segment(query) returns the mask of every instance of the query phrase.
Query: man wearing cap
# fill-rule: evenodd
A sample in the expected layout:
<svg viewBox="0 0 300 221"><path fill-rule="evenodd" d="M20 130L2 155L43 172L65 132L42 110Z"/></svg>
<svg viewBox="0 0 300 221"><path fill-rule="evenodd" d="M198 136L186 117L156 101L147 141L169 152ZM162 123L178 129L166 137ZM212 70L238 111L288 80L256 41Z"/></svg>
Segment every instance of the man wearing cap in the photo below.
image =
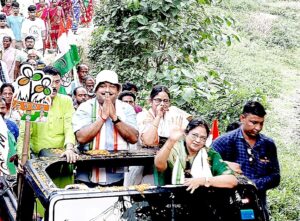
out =
<svg viewBox="0 0 300 221"><path fill-rule="evenodd" d="M96 94L96 98L91 99L81 104L73 116L72 123L74 132L78 142L79 142L79 151L96 150L100 150L102 149L110 151L124 150L128 150L130 144L136 143L138 139L138 135L136 119L136 114L132 106L117 99L118 95L121 90L121 84L119 84L117 75L114 71L104 70L99 73L96 78L96 82L94 90ZM93 168L91 172L83 171L77 171L77 180L85 182L89 184L102 185L123 185L124 171L116 171L111 168Z"/></svg>

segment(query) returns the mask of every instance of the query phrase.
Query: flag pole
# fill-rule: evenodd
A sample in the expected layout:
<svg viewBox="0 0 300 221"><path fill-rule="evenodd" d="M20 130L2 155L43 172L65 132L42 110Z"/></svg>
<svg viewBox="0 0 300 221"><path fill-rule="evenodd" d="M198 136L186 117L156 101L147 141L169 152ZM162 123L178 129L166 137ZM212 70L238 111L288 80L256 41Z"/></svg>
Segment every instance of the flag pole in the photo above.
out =
<svg viewBox="0 0 300 221"><path fill-rule="evenodd" d="M24 139L22 152L21 161L21 167L23 168L28 159L29 148L30 138L30 128L31 124L30 119L31 111L29 110L30 111L26 111L27 116L26 114L25 128ZM18 208L22 208L22 202L25 202L23 198L24 185L25 175L25 171L18 173ZM16 219L17 221L21 220L22 214L24 211L20 209L17 209L17 215Z"/></svg>
<svg viewBox="0 0 300 221"><path fill-rule="evenodd" d="M79 79L76 66L74 66L73 69L73 75L75 83L75 87L81 86L80 85Z"/></svg>

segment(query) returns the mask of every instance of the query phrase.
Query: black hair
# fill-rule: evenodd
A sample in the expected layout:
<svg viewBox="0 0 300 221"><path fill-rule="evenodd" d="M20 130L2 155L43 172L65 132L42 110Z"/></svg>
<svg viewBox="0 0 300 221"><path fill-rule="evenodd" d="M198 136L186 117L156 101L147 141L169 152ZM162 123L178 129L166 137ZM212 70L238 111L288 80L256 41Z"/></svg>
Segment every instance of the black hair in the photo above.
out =
<svg viewBox="0 0 300 221"><path fill-rule="evenodd" d="M9 36L5 36L4 35L3 40L6 38L8 38L10 42L12 42L12 38Z"/></svg>
<svg viewBox="0 0 300 221"><path fill-rule="evenodd" d="M123 100L121 99L126 96L130 96L133 97L134 101L136 100L136 97L134 93L130 91L124 91L120 93L118 97L119 100Z"/></svg>
<svg viewBox="0 0 300 221"><path fill-rule="evenodd" d="M243 115L252 114L260 117L264 117L266 114L266 112L263 106L259 102L255 101L248 101L245 105L243 109L243 113L242 113Z"/></svg>
<svg viewBox="0 0 300 221"><path fill-rule="evenodd" d="M25 41L30 40L31 39L35 41L35 38L33 36L29 35L30 36L25 37Z"/></svg>
<svg viewBox="0 0 300 221"><path fill-rule="evenodd" d="M15 92L15 90L12 84L10 83L3 83L0 89L0 93L1 95L6 87L10 87L11 88L13 93Z"/></svg>
<svg viewBox="0 0 300 221"><path fill-rule="evenodd" d="M73 96L76 96L77 94L77 90L81 88L85 89L87 89L82 86L80 86L76 87L73 91Z"/></svg>
<svg viewBox="0 0 300 221"><path fill-rule="evenodd" d="M133 89L137 92L138 92L138 89L136 85L130 82L125 82L122 86L122 91L129 91Z"/></svg>
<svg viewBox="0 0 300 221"><path fill-rule="evenodd" d="M6 20L6 15L4 14L0 14L0 20Z"/></svg>
<svg viewBox="0 0 300 221"><path fill-rule="evenodd" d="M167 93L167 94L170 100L170 97L171 99L170 93L167 87L160 85L156 85L158 86L154 86L152 90L151 89L150 98L151 100L161 92L163 92Z"/></svg>
<svg viewBox="0 0 300 221"><path fill-rule="evenodd" d="M205 129L207 133L207 137L209 136L210 130L208 125L203 119L198 117L199 118L195 118L190 121L187 126L185 130L185 132L187 135L190 131L199 126L205 128Z"/></svg>
<svg viewBox="0 0 300 221"><path fill-rule="evenodd" d="M239 121L235 121L237 122L234 122L228 125L226 129L226 132L229 132L234 130L240 127L240 125L241 125Z"/></svg>
<svg viewBox="0 0 300 221"><path fill-rule="evenodd" d="M20 8L19 7L19 3L17 2L12 2L12 7Z"/></svg>
<svg viewBox="0 0 300 221"><path fill-rule="evenodd" d="M60 77L60 73L55 67L51 66L46 66L43 70L44 73L49 75L56 76L54 75L59 75Z"/></svg>
<svg viewBox="0 0 300 221"><path fill-rule="evenodd" d="M31 12L35 12L36 10L36 6L35 5L31 5L28 7L28 11Z"/></svg>

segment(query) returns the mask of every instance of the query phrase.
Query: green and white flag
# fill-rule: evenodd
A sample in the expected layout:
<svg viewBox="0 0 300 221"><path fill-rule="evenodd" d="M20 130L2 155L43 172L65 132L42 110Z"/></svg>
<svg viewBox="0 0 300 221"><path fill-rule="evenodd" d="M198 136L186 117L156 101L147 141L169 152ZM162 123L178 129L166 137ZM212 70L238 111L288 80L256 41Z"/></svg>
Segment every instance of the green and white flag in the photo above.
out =
<svg viewBox="0 0 300 221"><path fill-rule="evenodd" d="M79 57L78 49L75 43L74 36L71 30L67 30L62 27L60 31L59 32L59 36L57 42L58 47L61 53L60 53L56 56L56 60L53 65L56 69L58 69L61 74L62 77L67 73L72 70L72 68L78 64L80 60L80 55Z"/></svg>

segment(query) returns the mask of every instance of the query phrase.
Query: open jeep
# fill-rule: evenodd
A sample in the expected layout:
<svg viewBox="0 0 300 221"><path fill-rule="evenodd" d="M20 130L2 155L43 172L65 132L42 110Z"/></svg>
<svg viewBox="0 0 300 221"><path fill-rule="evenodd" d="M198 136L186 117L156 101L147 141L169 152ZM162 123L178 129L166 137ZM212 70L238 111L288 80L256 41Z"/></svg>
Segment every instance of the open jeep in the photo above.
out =
<svg viewBox="0 0 300 221"><path fill-rule="evenodd" d="M37 210L36 205L39 204L43 212L42 216L44 221L63 221L128 220L206 220L210 221L221 220L237 221L242 220L256 220L261 221L265 220L258 201L256 187L245 177L238 177L239 184L235 189L229 189L200 187L191 195L183 185L169 185L157 186L144 183L139 185L106 187L96 187L90 188L84 185L74 183L74 177L78 169L90 170L93 166L102 167L112 166L122 168L126 171L132 166L143 166L153 170L154 151L142 151L122 151L101 155L81 155L76 164L70 165L62 158L55 156L28 160L24 168L25 172L24 186L19 198L16 197L16 177L0 177L0 220L21 220L28 221L33 219ZM62 187L56 184L56 177L65 177L69 181ZM37 199L41 203L36 203Z"/></svg>

